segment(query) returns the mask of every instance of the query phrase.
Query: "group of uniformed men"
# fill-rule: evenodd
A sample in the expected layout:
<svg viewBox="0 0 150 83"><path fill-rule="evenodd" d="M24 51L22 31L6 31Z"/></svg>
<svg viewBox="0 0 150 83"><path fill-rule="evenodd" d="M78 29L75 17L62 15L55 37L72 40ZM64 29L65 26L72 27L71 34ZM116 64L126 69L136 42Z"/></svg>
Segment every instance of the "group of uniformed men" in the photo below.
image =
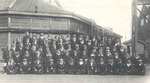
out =
<svg viewBox="0 0 150 83"><path fill-rule="evenodd" d="M77 34L69 34L65 35L61 34L53 36L42 34L44 33L38 34L32 33L26 32L26 33L22 38L18 38L14 41L13 42L11 46L11 49L5 49L3 53L3 57L5 61L7 64L4 69L6 73L11 74L137 74L141 73L144 74L145 70L145 68L143 60L140 56L130 56L125 49L120 43L117 39L101 37L102 38L91 37L87 35Z"/></svg>

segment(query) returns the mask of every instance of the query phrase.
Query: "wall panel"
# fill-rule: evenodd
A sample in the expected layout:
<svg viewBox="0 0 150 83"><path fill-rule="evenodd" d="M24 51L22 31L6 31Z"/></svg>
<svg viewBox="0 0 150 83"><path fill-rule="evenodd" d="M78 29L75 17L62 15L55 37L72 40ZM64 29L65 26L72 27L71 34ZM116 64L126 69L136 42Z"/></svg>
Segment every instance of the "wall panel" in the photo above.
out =
<svg viewBox="0 0 150 83"><path fill-rule="evenodd" d="M8 44L8 33L0 33L0 60L2 60L2 52L3 54L2 49L2 48L6 48Z"/></svg>
<svg viewBox="0 0 150 83"><path fill-rule="evenodd" d="M8 16L0 16L0 27L7 27L8 25Z"/></svg>

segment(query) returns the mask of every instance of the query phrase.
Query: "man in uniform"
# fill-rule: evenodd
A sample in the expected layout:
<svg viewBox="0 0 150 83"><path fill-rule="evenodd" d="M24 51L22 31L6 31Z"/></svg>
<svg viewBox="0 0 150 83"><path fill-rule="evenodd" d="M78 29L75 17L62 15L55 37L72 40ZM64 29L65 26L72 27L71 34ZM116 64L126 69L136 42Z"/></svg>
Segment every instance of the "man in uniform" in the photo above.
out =
<svg viewBox="0 0 150 83"><path fill-rule="evenodd" d="M16 44L16 49L14 50L18 51L22 51L23 44L22 43L20 38L18 38L17 37L16 42L15 46Z"/></svg>
<svg viewBox="0 0 150 83"><path fill-rule="evenodd" d="M66 64L64 59L62 58L58 58L57 61L57 73L62 74L66 73L65 72L65 65L66 67L65 63Z"/></svg>
<svg viewBox="0 0 150 83"><path fill-rule="evenodd" d="M145 65L143 60L141 59L139 59L138 62L138 64L136 68L137 68L137 74L139 74L144 75L145 73Z"/></svg>
<svg viewBox="0 0 150 83"><path fill-rule="evenodd" d="M88 74L88 68L87 70L88 62L89 57L87 56L89 56L88 53L87 45L85 44L84 43L84 48L82 52L82 58L84 59L84 63L85 69L84 69L86 74L87 72Z"/></svg>
<svg viewBox="0 0 150 83"><path fill-rule="evenodd" d="M103 46L99 47L97 56L96 57L98 58L95 58L100 60L100 58L105 58L103 51L103 47L101 47Z"/></svg>
<svg viewBox="0 0 150 83"><path fill-rule="evenodd" d="M56 50L58 50L62 48L63 44L63 39L60 37L58 37L58 40L56 42Z"/></svg>
<svg viewBox="0 0 150 83"><path fill-rule="evenodd" d="M79 47L77 43L75 50L72 50L70 54L73 62L72 62L74 66L73 69L74 67L73 72L74 70L74 74L78 72L77 69L78 71L78 66L79 54Z"/></svg>
<svg viewBox="0 0 150 83"><path fill-rule="evenodd" d="M13 57L15 64L16 73L20 73L20 67L21 63L20 65L22 58L20 54L20 52L15 52L15 56Z"/></svg>
<svg viewBox="0 0 150 83"><path fill-rule="evenodd" d="M38 47L38 40L36 34L33 34L33 36L31 40L31 46L35 45L36 46Z"/></svg>
<svg viewBox="0 0 150 83"><path fill-rule="evenodd" d="M24 39L23 43L24 41L23 46L23 51L29 50L27 51L29 51L31 46L30 39L31 38L24 37ZM25 41L25 39L26 39L26 40Z"/></svg>
<svg viewBox="0 0 150 83"><path fill-rule="evenodd" d="M132 62L133 62L134 70L134 74L142 74L144 71L144 67L145 69L144 64L142 58L138 55L136 56L135 57Z"/></svg>
<svg viewBox="0 0 150 83"><path fill-rule="evenodd" d="M125 66L126 70L126 74L132 74L133 72L133 65L131 60L129 59L128 58L126 65Z"/></svg>
<svg viewBox="0 0 150 83"><path fill-rule="evenodd" d="M92 48L92 44L91 40L88 40L87 45L88 50L88 54L92 52L90 51L94 48Z"/></svg>
<svg viewBox="0 0 150 83"><path fill-rule="evenodd" d="M67 39L66 37L63 44L65 51L67 49L71 49L70 38L70 37L71 36L67 35Z"/></svg>
<svg viewBox="0 0 150 83"><path fill-rule="evenodd" d="M20 68L21 73L25 74L29 74L31 70L31 68L27 59L24 58L21 64L21 70Z"/></svg>
<svg viewBox="0 0 150 83"><path fill-rule="evenodd" d="M56 73L56 65L53 58L51 58L48 60L47 69L47 73L54 74Z"/></svg>
<svg viewBox="0 0 150 83"><path fill-rule="evenodd" d="M44 56L43 50L44 49L40 48L36 51L33 61L34 59L34 64L33 71L36 73L44 73L44 68L43 63L44 65L44 59L45 61Z"/></svg>
<svg viewBox="0 0 150 83"><path fill-rule="evenodd" d="M10 57L6 66L6 73L9 74L16 74L15 65L15 63L12 57Z"/></svg>
<svg viewBox="0 0 150 83"><path fill-rule="evenodd" d="M106 47L105 54L107 59L112 59L113 58L110 47Z"/></svg>
<svg viewBox="0 0 150 83"><path fill-rule="evenodd" d="M97 47L93 47L92 52L90 54L89 58L92 58L96 60L97 55L98 55L97 51Z"/></svg>
<svg viewBox="0 0 150 83"><path fill-rule="evenodd" d="M87 45L89 40L90 40L89 36L87 34L85 38L84 41L85 39L85 44Z"/></svg>
<svg viewBox="0 0 150 83"><path fill-rule="evenodd" d="M32 73L34 70L33 71L34 62L37 58L36 59L37 50L37 46L33 44L31 47L31 50L29 51L31 58L31 63Z"/></svg>
<svg viewBox="0 0 150 83"><path fill-rule="evenodd" d="M105 74L106 72L106 67L104 58L100 58L97 64L97 74Z"/></svg>
<svg viewBox="0 0 150 83"><path fill-rule="evenodd" d="M21 72L28 73L32 73L32 57L29 51L27 51L27 50L23 52L22 61L22 67L23 71ZM28 71L27 69L28 67ZM24 68L25 68L25 69L24 70Z"/></svg>
<svg viewBox="0 0 150 83"><path fill-rule="evenodd" d="M26 34L23 38L23 45L25 45L25 44L30 42L30 37L29 32L26 32Z"/></svg>
<svg viewBox="0 0 150 83"><path fill-rule="evenodd" d="M121 59L120 59L118 54L115 50L114 53L114 66L113 71L114 69L114 74L119 74L120 70L120 64L119 63Z"/></svg>
<svg viewBox="0 0 150 83"><path fill-rule="evenodd" d="M79 46L81 51L83 51L84 50L85 40L84 41L83 36L80 36L79 41Z"/></svg>
<svg viewBox="0 0 150 83"><path fill-rule="evenodd" d="M88 67L88 74L90 74L94 75L97 71L97 66L96 62L94 58L90 58L89 60Z"/></svg>
<svg viewBox="0 0 150 83"><path fill-rule="evenodd" d="M107 67L106 71L107 69L107 74L113 74L114 70L113 72L114 63L113 59L107 59L106 69Z"/></svg>
<svg viewBox="0 0 150 83"><path fill-rule="evenodd" d="M75 65L76 67L75 63L75 59L71 57L70 56L66 65L66 73L71 74L76 74L76 70Z"/></svg>
<svg viewBox="0 0 150 83"><path fill-rule="evenodd" d="M92 46L97 46L98 43L96 38L95 35L92 39Z"/></svg>
<svg viewBox="0 0 150 83"><path fill-rule="evenodd" d="M71 47L74 51L76 47L77 46L75 46L77 42L77 38L75 34L74 34L71 39Z"/></svg>
<svg viewBox="0 0 150 83"><path fill-rule="evenodd" d="M35 62L35 64L33 68L34 69L34 73L39 74L43 74L44 73L44 69L42 61L39 59L38 58Z"/></svg>
<svg viewBox="0 0 150 83"><path fill-rule="evenodd" d="M39 39L38 40L38 44L39 48L40 48L44 49L45 45L44 38L44 33L41 33Z"/></svg>
<svg viewBox="0 0 150 83"><path fill-rule="evenodd" d="M78 64L78 72L76 73L81 74L85 74L85 66L84 59L80 58L79 57Z"/></svg>

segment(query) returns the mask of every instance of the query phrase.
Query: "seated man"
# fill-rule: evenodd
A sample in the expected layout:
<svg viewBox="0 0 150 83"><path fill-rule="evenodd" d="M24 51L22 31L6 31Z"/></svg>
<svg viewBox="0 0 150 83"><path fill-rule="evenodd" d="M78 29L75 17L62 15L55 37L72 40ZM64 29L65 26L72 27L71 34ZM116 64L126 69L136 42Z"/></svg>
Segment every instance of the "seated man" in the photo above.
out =
<svg viewBox="0 0 150 83"><path fill-rule="evenodd" d="M21 70L20 68L21 73L26 74L30 73L32 71L31 68L31 64L30 66L27 59L23 59L22 63L21 64Z"/></svg>
<svg viewBox="0 0 150 83"><path fill-rule="evenodd" d="M97 66L95 60L96 59L91 58L90 60L89 58L88 67L88 74L95 74L97 71Z"/></svg>
<svg viewBox="0 0 150 83"><path fill-rule="evenodd" d="M15 52L15 56L13 57L15 64L16 73L20 73L20 67L22 58L20 52Z"/></svg>
<svg viewBox="0 0 150 83"><path fill-rule="evenodd" d="M16 72L15 65L15 63L13 59L11 57L8 61L7 65L6 66L6 70L5 70L7 74L16 74L17 70Z"/></svg>
<svg viewBox="0 0 150 83"><path fill-rule="evenodd" d="M44 72L44 70L41 60L36 60L34 64L33 70L35 74L43 74Z"/></svg>
<svg viewBox="0 0 150 83"><path fill-rule="evenodd" d="M97 74L105 74L106 72L106 66L104 58L100 58L100 59L97 65Z"/></svg>
<svg viewBox="0 0 150 83"><path fill-rule="evenodd" d="M144 63L142 59L140 59L139 58L138 63L136 67L136 71L137 69L136 73L139 74L145 74L145 67Z"/></svg>
<svg viewBox="0 0 150 83"><path fill-rule="evenodd" d="M70 57L67 62L66 67L65 69L66 73L71 74L76 74L76 69L77 69L76 67L76 63L74 58Z"/></svg>
<svg viewBox="0 0 150 83"><path fill-rule="evenodd" d="M58 60L57 58L57 73L62 74L66 73L65 72L65 65L66 67L65 63L66 64L63 58L59 58Z"/></svg>
<svg viewBox="0 0 150 83"><path fill-rule="evenodd" d="M85 74L85 66L84 59L80 58L77 65L78 65L78 72L76 73L81 74Z"/></svg>
<svg viewBox="0 0 150 83"><path fill-rule="evenodd" d="M47 73L54 74L56 73L56 65L53 58L49 59L49 60L47 64Z"/></svg>
<svg viewBox="0 0 150 83"><path fill-rule="evenodd" d="M133 65L130 59L126 61L128 62L125 64L126 74L133 74L134 69L133 71Z"/></svg>
<svg viewBox="0 0 150 83"><path fill-rule="evenodd" d="M106 68L107 74L113 74L114 73L113 68L114 67L114 63L113 59L108 59L107 61Z"/></svg>
<svg viewBox="0 0 150 83"><path fill-rule="evenodd" d="M115 58L114 64L114 66L113 71L114 69L114 74L124 74L124 64L120 58L116 59Z"/></svg>

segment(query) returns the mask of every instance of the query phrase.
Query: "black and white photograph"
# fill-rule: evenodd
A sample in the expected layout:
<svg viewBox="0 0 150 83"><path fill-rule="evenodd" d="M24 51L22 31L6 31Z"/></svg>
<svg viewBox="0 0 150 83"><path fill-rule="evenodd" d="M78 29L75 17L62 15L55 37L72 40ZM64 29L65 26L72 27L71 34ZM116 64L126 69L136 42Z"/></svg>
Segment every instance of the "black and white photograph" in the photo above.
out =
<svg viewBox="0 0 150 83"><path fill-rule="evenodd" d="M150 83L150 0L0 0L0 83L57 83Z"/></svg>

